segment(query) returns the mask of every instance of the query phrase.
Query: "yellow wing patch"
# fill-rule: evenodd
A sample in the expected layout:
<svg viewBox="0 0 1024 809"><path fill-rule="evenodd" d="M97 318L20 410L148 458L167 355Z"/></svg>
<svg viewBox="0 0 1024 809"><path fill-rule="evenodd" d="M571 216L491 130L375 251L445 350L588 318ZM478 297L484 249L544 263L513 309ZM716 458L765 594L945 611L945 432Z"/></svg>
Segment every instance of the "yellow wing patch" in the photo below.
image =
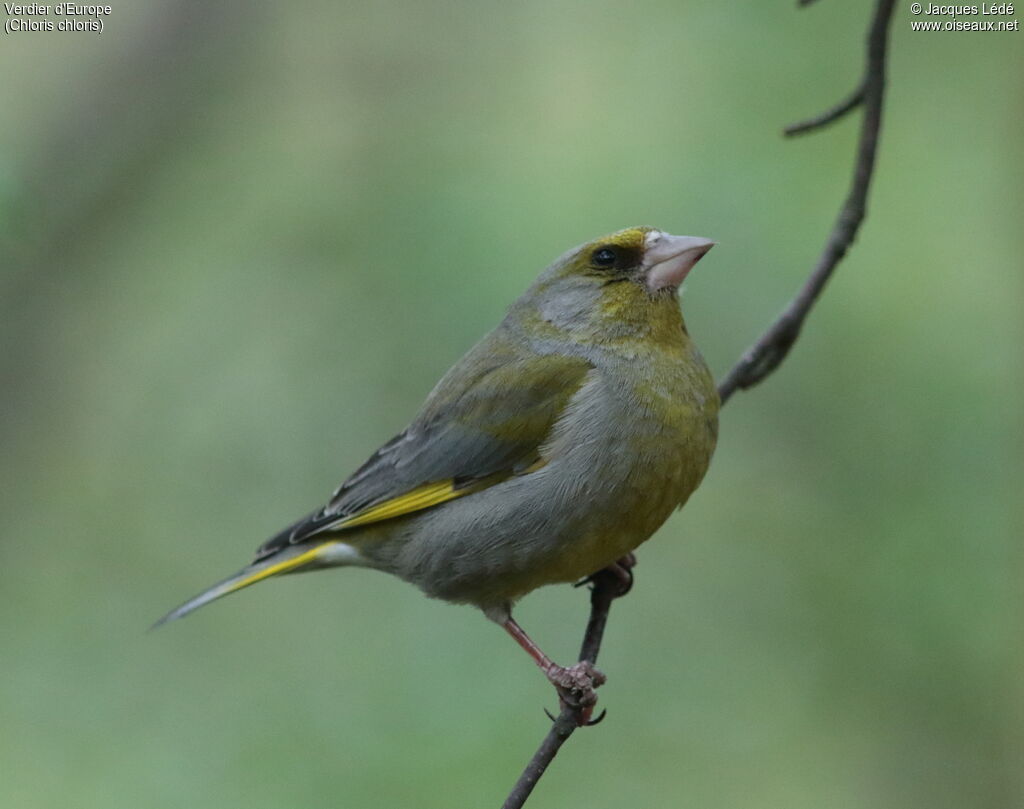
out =
<svg viewBox="0 0 1024 809"><path fill-rule="evenodd" d="M372 523L384 521L416 512L477 492L515 476L530 474L544 467L547 463L546 459L540 458L522 471L493 474L467 484L458 485L451 479L423 485L397 497L389 499L354 514L346 516L324 527L320 531L325 532L345 530Z"/></svg>
<svg viewBox="0 0 1024 809"><path fill-rule="evenodd" d="M470 485L457 487L453 480L449 480L426 484L397 497L387 500L355 514L343 518L323 529L327 531L347 529L394 518L425 509L474 492L493 484L496 480L492 476Z"/></svg>

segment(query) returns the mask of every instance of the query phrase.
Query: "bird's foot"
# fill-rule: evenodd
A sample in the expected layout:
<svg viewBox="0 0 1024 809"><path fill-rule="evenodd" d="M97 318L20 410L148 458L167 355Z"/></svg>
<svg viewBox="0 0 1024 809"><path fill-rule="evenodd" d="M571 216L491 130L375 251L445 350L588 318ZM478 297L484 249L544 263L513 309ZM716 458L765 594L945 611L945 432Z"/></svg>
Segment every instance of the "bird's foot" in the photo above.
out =
<svg viewBox="0 0 1024 809"><path fill-rule="evenodd" d="M606 682L606 677L589 662L582 661L568 667L564 667L552 664L544 672L559 694L560 708L570 708L578 717L578 725L596 724L603 717L590 721L597 702L596 689Z"/></svg>
<svg viewBox="0 0 1024 809"><path fill-rule="evenodd" d="M606 579L610 577L616 586L614 597L622 597L632 589L634 578L632 570L638 562L634 553L630 552L608 566L575 583L575 587L595 584L599 576Z"/></svg>

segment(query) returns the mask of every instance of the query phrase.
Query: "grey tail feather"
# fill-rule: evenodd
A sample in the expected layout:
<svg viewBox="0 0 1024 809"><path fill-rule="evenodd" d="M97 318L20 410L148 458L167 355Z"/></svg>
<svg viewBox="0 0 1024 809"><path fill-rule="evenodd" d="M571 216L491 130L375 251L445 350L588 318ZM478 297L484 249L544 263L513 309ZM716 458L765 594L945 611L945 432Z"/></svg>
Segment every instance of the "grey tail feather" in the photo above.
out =
<svg viewBox="0 0 1024 809"><path fill-rule="evenodd" d="M292 546L292 547L248 566L200 593L169 612L151 626L150 630L156 629L164 624L178 619L214 601L268 577L267 572L269 568L282 567L268 575L276 575L306 566L306 563L291 565L286 564L291 560L300 561L296 558L309 553L310 547Z"/></svg>
<svg viewBox="0 0 1024 809"><path fill-rule="evenodd" d="M149 629L153 630L169 622L178 619L199 608L232 592L235 584L245 579L252 571L252 567L246 567L236 573L204 591L172 610L155 622Z"/></svg>

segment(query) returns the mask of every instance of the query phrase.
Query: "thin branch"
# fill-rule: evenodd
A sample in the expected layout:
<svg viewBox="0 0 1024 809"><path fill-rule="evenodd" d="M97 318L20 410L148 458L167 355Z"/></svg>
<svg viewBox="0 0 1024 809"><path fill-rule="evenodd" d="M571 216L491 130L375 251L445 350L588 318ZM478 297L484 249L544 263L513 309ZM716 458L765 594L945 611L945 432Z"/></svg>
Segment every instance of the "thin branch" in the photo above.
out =
<svg viewBox="0 0 1024 809"><path fill-rule="evenodd" d="M864 112L851 188L812 272L804 285L783 312L762 336L742 357L718 385L723 405L737 389L747 389L757 384L778 367L793 345L810 310L837 266L851 245L865 216L867 196L873 172L882 116L888 31L895 0L878 0L867 39L867 55L863 91Z"/></svg>
<svg viewBox="0 0 1024 809"><path fill-rule="evenodd" d="M582 706L563 705L561 712L554 720L546 736L519 778L501 809L520 809L562 745L576 729L588 723L589 709ZM596 663L612 601L625 593L621 579L611 572L603 569L592 576L591 610L579 657L580 662Z"/></svg>
<svg viewBox="0 0 1024 809"><path fill-rule="evenodd" d="M846 98L832 107L817 116L789 125L783 129L783 134L790 137L796 135L810 132L824 127L839 120L847 114L857 108L864 100L864 85L861 84Z"/></svg>
<svg viewBox="0 0 1024 809"><path fill-rule="evenodd" d="M850 246L865 215L867 195L874 166L880 128L885 82L887 36L895 0L878 0L867 38L867 56L864 80L859 89L844 101L817 117L788 128L799 132L817 129L842 117L860 104L865 106L851 189L810 277L786 309L719 384L719 393L723 405L737 389L746 389L760 382L780 364L796 340L803 322L836 266ZM503 804L502 809L520 809L561 747L577 728L588 723L589 708L565 705ZM607 569L592 576L591 611L578 660L596 663L612 601L626 592L620 578ZM798 0L801 7L815 0Z"/></svg>

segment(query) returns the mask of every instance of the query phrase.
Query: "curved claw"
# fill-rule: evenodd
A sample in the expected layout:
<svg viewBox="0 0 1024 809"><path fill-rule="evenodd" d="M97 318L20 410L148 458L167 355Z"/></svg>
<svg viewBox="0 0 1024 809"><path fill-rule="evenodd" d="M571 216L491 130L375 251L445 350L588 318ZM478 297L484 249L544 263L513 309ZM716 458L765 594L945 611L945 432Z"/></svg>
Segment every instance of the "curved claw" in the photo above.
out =
<svg viewBox="0 0 1024 809"><path fill-rule="evenodd" d="M607 714L607 709L605 709L595 718L591 719L587 719L580 725L586 727L592 727L602 722L605 718ZM557 717L555 716L545 707L542 710L549 720L553 723L557 721Z"/></svg>
<svg viewBox="0 0 1024 809"><path fill-rule="evenodd" d="M607 714L607 709L603 709L597 717L586 722L585 726L590 727L594 726L598 724L603 721Z"/></svg>

